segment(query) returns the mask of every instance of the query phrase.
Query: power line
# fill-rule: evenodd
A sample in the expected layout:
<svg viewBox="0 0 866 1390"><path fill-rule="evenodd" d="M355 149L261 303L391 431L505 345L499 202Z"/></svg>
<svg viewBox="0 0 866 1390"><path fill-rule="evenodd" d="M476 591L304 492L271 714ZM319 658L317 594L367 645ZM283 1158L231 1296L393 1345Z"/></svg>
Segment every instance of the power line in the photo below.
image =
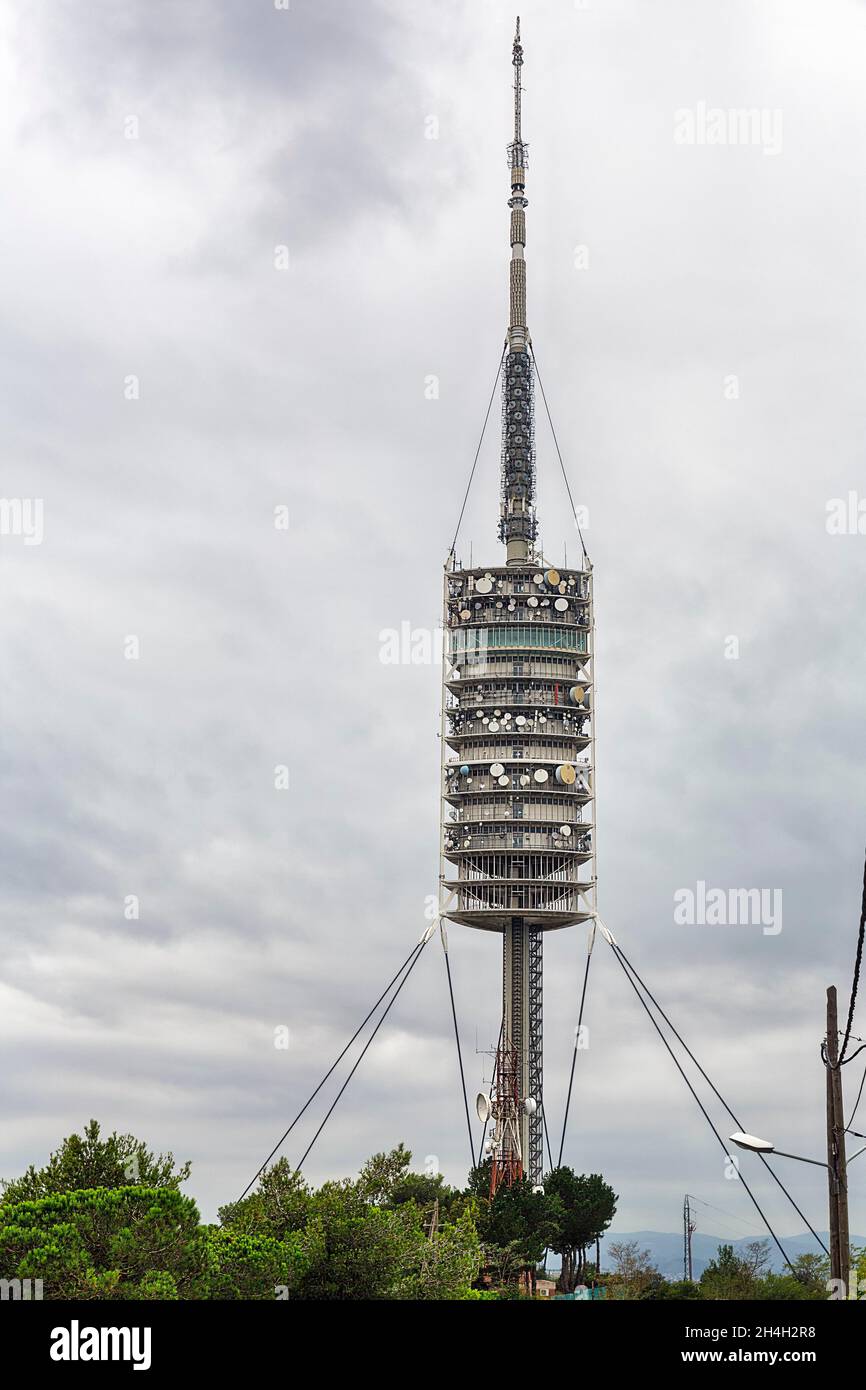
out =
<svg viewBox="0 0 866 1390"><path fill-rule="evenodd" d="M613 949L617 955L622 957L661 1016L737 1127L742 1133L744 1126L721 1094L645 983L617 943L612 943ZM825 1253L830 1254L826 1246L778 1175L768 1162L764 1154L757 1153L767 1171L787 1198Z"/></svg>
<svg viewBox="0 0 866 1390"><path fill-rule="evenodd" d="M575 505L558 440L543 385L534 346L531 346L531 353L537 376L544 406L550 428L572 511L574 521L580 541L584 557L589 562L589 558L578 519Z"/></svg>
<svg viewBox="0 0 866 1390"><path fill-rule="evenodd" d="M373 1041L414 968L429 938L425 933L412 960L373 1031L350 1071L346 1079L296 1167L294 1171L299 1172L339 1101Z"/></svg>
<svg viewBox="0 0 866 1390"><path fill-rule="evenodd" d="M263 1172L286 1139L357 1038L367 1023L412 959L423 947L423 937L414 947L374 1004L336 1059L283 1134L241 1194L238 1202L242 1201Z"/></svg>
<svg viewBox="0 0 866 1390"><path fill-rule="evenodd" d="M475 1166L474 1145L469 1110L462 1054L456 1010L446 932L444 922L440 921L440 933L445 961L458 1058L464 1105L470 1148L470 1171Z"/></svg>
<svg viewBox="0 0 866 1390"><path fill-rule="evenodd" d="M595 930L594 926L590 929L593 933L588 950L580 1002L578 1023L575 1037L566 1103L557 1165L561 1167L563 1154L567 1123L574 1079L577 1054L579 1046L589 970Z"/></svg>
<svg viewBox="0 0 866 1390"><path fill-rule="evenodd" d="M866 1066L861 1079L860 1085L854 1107L849 1117L846 1127L846 1132L850 1131L850 1127L853 1121L863 1093L864 1085L866 1081Z"/></svg>
<svg viewBox="0 0 866 1390"><path fill-rule="evenodd" d="M710 1127L726 1158L730 1158L726 1145L716 1129L713 1122L652 1014L630 974L629 969L615 944L611 941L617 959L626 977L637 995L638 999ZM787 1265L794 1272L794 1267L788 1258L778 1238L745 1179L738 1170L738 1176Z"/></svg>
<svg viewBox="0 0 866 1390"><path fill-rule="evenodd" d="M491 394L469 477L453 539L449 551L449 557L454 555L457 538L464 514L485 434L505 355L505 346L499 360Z"/></svg>
<svg viewBox="0 0 866 1390"><path fill-rule="evenodd" d="M696 1201L716 1212L736 1221L751 1227L756 1230L762 1229L757 1224L746 1219L718 1208L693 1194L687 1194L691 1201Z"/></svg>
<svg viewBox="0 0 866 1390"><path fill-rule="evenodd" d="M837 1067L843 1066L851 1031L856 1004L857 993L862 962L864 939L866 935L866 860L864 860L864 870L858 938L853 979L846 1027L842 1046L839 1052ZM862 1045L852 1056L851 1061L863 1049Z"/></svg>

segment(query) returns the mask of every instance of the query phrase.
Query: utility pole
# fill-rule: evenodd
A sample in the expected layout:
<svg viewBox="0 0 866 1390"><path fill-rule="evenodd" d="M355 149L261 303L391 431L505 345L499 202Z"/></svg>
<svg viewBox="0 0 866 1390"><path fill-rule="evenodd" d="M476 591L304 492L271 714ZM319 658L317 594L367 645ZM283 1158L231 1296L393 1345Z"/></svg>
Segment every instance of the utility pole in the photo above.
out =
<svg viewBox="0 0 866 1390"><path fill-rule="evenodd" d="M838 1064L838 1031L837 994L835 986L827 988L826 1058L827 1134L827 1161L828 1171L831 1279L843 1280L847 1293L848 1287L850 1257L846 1157L841 1069Z"/></svg>
<svg viewBox="0 0 866 1390"><path fill-rule="evenodd" d="M692 1256L692 1235L697 1226L692 1218L689 1195L687 1193L684 1198L683 1217L683 1230L684 1280L691 1282L693 1277Z"/></svg>

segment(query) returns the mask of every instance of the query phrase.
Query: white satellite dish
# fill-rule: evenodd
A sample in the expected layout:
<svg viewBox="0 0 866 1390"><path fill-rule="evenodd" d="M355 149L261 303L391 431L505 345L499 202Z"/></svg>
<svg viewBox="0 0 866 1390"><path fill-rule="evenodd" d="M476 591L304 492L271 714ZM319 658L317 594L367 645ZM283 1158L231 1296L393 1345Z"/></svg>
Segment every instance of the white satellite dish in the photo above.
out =
<svg viewBox="0 0 866 1390"><path fill-rule="evenodd" d="M527 1115L533 1115L537 1109L537 1103L533 1097L526 1097L523 1102L523 1106L524 1110Z"/></svg>
<svg viewBox="0 0 866 1390"><path fill-rule="evenodd" d="M486 1093L481 1092L477 1094L475 1106L477 1116L480 1121L484 1122L489 1118L491 1111L490 1102Z"/></svg>
<svg viewBox="0 0 866 1390"><path fill-rule="evenodd" d="M487 594L491 592L493 587L492 580L488 578L481 578L476 583L476 592L483 594Z"/></svg>

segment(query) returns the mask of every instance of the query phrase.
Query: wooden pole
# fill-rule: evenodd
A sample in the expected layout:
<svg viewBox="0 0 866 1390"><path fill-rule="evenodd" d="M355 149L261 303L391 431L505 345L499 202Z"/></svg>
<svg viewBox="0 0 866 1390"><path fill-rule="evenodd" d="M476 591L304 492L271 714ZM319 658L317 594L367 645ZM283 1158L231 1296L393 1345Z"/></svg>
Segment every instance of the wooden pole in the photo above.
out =
<svg viewBox="0 0 866 1390"><path fill-rule="evenodd" d="M846 1292L849 1278L850 1253L845 1134L841 1070L838 1065L838 1020L836 987L832 986L827 989L827 1027L826 1048L828 1063L826 1070L827 1104L827 1133L831 1278L844 1281Z"/></svg>

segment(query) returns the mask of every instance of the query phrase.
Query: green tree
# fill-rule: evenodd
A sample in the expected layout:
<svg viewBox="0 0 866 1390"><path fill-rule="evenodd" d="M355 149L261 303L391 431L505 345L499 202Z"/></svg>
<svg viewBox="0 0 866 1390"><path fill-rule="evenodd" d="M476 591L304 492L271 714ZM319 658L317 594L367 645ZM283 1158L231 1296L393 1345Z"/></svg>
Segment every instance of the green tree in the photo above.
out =
<svg viewBox="0 0 866 1390"><path fill-rule="evenodd" d="M291 1297L309 1263L303 1236L295 1231L284 1241L225 1227L208 1227L205 1234L205 1257L206 1267L200 1296L211 1299L259 1301L273 1300L278 1297Z"/></svg>
<svg viewBox="0 0 866 1390"><path fill-rule="evenodd" d="M401 1143L393 1151L373 1155L362 1168L358 1181L358 1188L366 1199L379 1206L394 1209L409 1202L414 1202L428 1224L436 1207L440 1223L456 1221L465 1210L474 1210L474 1204L467 1194L451 1187L446 1183L441 1173L422 1173L411 1170L412 1153Z"/></svg>
<svg viewBox="0 0 866 1390"><path fill-rule="evenodd" d="M388 1298L401 1277L413 1240L414 1208L393 1212L371 1205L352 1181L326 1183L311 1195L304 1233L304 1248L308 1263L297 1287L297 1298L339 1301Z"/></svg>
<svg viewBox="0 0 866 1390"><path fill-rule="evenodd" d="M701 1299L701 1293L699 1284L687 1280L667 1281L660 1274L657 1279L653 1277L643 1293L642 1298L647 1299L696 1301Z"/></svg>
<svg viewBox="0 0 866 1390"><path fill-rule="evenodd" d="M553 1170L545 1179L545 1195L559 1203L554 1232L549 1241L550 1248L561 1256L562 1264L558 1286L561 1292L572 1292L585 1277L586 1251L608 1228L616 1211L617 1195L599 1174L578 1175L571 1168L563 1166Z"/></svg>
<svg viewBox="0 0 866 1390"><path fill-rule="evenodd" d="M754 1258L738 1258L730 1244L722 1244L717 1249L716 1257L708 1263L701 1276L700 1282L702 1298L710 1300L733 1300L754 1299L758 1292Z"/></svg>
<svg viewBox="0 0 866 1390"><path fill-rule="evenodd" d="M275 1240L283 1240L291 1233L304 1229L309 1215L311 1192L301 1175L283 1158L262 1173L257 1190L240 1201L221 1207L218 1212L222 1226L231 1226L234 1230L263 1235Z"/></svg>
<svg viewBox="0 0 866 1390"><path fill-rule="evenodd" d="M764 1300L789 1301L825 1301L828 1297L827 1290L823 1287L817 1288L813 1285L789 1272L784 1274L769 1273L756 1285L754 1297Z"/></svg>
<svg viewBox="0 0 866 1390"><path fill-rule="evenodd" d="M528 1271L534 1284L535 1270L545 1251L557 1236L560 1211L558 1199L534 1190L527 1178L520 1178L508 1186L500 1186L491 1200L480 1203L477 1225L485 1250L485 1266L492 1270L497 1268L512 1271L518 1276L521 1272ZM508 1258L503 1262L497 1251L508 1252Z"/></svg>
<svg viewBox="0 0 866 1390"><path fill-rule="evenodd" d="M361 1170L358 1181L358 1190L366 1200L380 1206L387 1205L391 1199L396 1188L408 1175L413 1154L401 1142L397 1147L386 1153L382 1151L370 1157Z"/></svg>
<svg viewBox="0 0 866 1390"><path fill-rule="evenodd" d="M405 1254L402 1272L395 1286L394 1298L414 1300L455 1300L468 1298L481 1266L482 1257L480 1241L470 1214L467 1210L454 1223L442 1226L432 1237L428 1237L420 1225L415 1226L412 1240Z"/></svg>
<svg viewBox="0 0 866 1390"><path fill-rule="evenodd" d="M65 1139L58 1150L52 1153L46 1166L37 1170L32 1164L21 1178L2 1182L2 1204L36 1200L58 1193L87 1189L139 1186L150 1189L163 1187L177 1189L190 1176L189 1162L176 1169L173 1154L153 1154L142 1141L130 1135L118 1135L115 1131L105 1139L100 1138L100 1125L92 1119L82 1135L72 1134Z"/></svg>
<svg viewBox="0 0 866 1390"><path fill-rule="evenodd" d="M652 1264L649 1250L640 1248L637 1241L629 1242L611 1242L607 1248L608 1259L613 1262L613 1277L610 1282L616 1290L616 1297L626 1300L642 1299L648 1296L657 1297L658 1293L648 1292L659 1288L660 1271Z"/></svg>
<svg viewBox="0 0 866 1390"><path fill-rule="evenodd" d="M205 1268L205 1248L195 1203L169 1186L158 1188L123 1187L61 1192L33 1201L5 1203L0 1207L0 1278L42 1278L45 1299L166 1299L196 1297Z"/></svg>

